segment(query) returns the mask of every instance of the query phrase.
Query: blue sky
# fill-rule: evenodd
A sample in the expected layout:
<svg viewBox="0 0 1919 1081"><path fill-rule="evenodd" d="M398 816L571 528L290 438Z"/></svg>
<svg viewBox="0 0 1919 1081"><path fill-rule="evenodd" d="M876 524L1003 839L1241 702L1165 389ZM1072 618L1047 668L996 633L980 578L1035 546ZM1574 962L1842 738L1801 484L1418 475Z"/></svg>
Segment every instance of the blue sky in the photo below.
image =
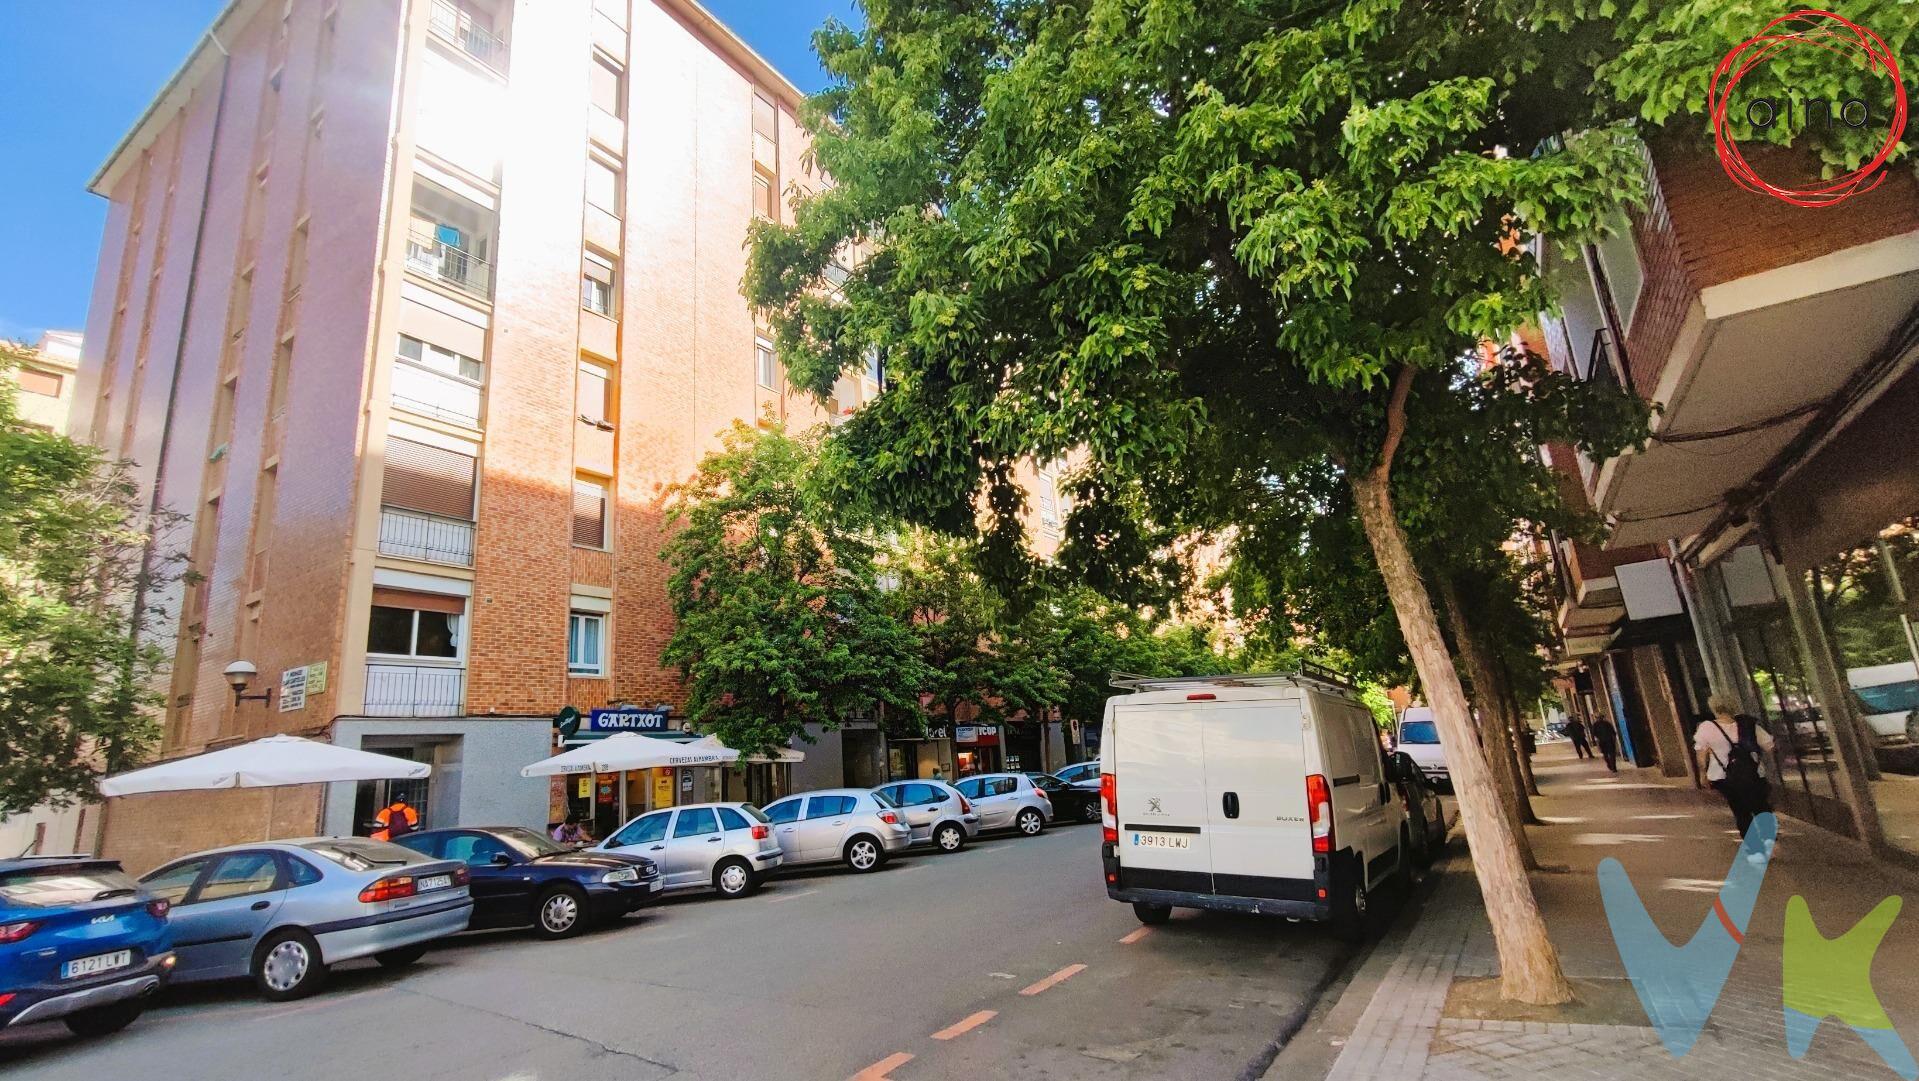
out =
<svg viewBox="0 0 1919 1081"><path fill-rule="evenodd" d="M106 203L85 191L86 182L217 14L227 0L98 0L84 4L42 0L0 0L0 125L0 143L11 159L0 171L0 337L33 339L45 328L84 327ZM856 21L853 0L703 0L708 8L804 90L815 90L825 81L810 47L810 33L830 16Z"/></svg>

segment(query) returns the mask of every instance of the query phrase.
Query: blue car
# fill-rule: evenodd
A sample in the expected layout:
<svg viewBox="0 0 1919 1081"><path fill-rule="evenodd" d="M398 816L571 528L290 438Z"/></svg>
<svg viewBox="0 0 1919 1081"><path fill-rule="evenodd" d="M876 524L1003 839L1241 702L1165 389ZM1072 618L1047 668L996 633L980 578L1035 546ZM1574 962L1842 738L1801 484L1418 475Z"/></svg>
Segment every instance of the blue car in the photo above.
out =
<svg viewBox="0 0 1919 1081"><path fill-rule="evenodd" d="M165 985L174 963L166 901L155 898L124 872L117 861L76 856L0 860L0 1028L59 1019L78 1036L99 1036L119 1030L134 1021Z"/></svg>

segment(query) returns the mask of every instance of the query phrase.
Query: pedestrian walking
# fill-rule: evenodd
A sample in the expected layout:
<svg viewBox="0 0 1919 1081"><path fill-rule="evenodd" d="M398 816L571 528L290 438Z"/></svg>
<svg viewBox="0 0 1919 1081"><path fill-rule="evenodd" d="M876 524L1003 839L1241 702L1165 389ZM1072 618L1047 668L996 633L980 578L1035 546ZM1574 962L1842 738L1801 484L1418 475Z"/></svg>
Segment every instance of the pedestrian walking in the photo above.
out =
<svg viewBox="0 0 1919 1081"><path fill-rule="evenodd" d="M1616 728L1610 720L1602 716L1594 720L1591 729L1591 738L1599 753L1603 757L1609 772L1617 773L1618 736Z"/></svg>
<svg viewBox="0 0 1919 1081"><path fill-rule="evenodd" d="M401 797L396 796L388 806L381 809L375 817L376 828L371 835L371 839L379 841L396 841L418 828L419 818L418 812Z"/></svg>
<svg viewBox="0 0 1919 1081"><path fill-rule="evenodd" d="M1575 718L1569 721L1566 731L1573 745L1577 758L1583 759L1592 757L1586 726L1582 721Z"/></svg>
<svg viewBox="0 0 1919 1081"><path fill-rule="evenodd" d="M1740 837L1745 836L1754 817L1771 809L1769 782L1765 763L1774 746L1773 736L1750 715L1732 713L1732 702L1714 695L1708 702L1713 715L1703 717L1696 727L1693 741L1696 773L1702 784L1713 788L1726 800Z"/></svg>

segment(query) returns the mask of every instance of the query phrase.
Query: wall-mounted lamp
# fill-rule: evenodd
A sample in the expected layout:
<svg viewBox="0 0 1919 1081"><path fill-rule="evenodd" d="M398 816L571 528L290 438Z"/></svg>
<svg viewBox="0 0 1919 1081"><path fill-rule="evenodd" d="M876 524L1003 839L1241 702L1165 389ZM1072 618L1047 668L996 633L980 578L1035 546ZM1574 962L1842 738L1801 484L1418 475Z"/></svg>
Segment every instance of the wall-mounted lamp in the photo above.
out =
<svg viewBox="0 0 1919 1081"><path fill-rule="evenodd" d="M236 660L225 668L223 674L233 690L236 705L246 701L261 701L270 704L273 696L273 689L270 685L265 692L252 695L244 693L253 678L258 675L258 670L251 662L244 660Z"/></svg>

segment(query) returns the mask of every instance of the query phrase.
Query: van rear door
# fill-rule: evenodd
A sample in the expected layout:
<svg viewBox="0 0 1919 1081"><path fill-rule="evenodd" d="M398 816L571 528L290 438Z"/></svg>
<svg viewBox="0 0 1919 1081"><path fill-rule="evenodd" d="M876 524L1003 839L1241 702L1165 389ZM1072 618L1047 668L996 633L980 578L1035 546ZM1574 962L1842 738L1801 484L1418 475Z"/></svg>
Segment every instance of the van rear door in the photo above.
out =
<svg viewBox="0 0 1919 1081"><path fill-rule="evenodd" d="M1207 792L1201 711L1185 705L1159 705L1115 705L1109 740L1118 816L1116 849L1124 887L1213 893Z"/></svg>
<svg viewBox="0 0 1919 1081"><path fill-rule="evenodd" d="M1307 819L1301 707L1297 700L1219 703L1202 712L1207 803L1207 822L1215 892L1232 896L1311 900L1315 890L1310 824Z"/></svg>

